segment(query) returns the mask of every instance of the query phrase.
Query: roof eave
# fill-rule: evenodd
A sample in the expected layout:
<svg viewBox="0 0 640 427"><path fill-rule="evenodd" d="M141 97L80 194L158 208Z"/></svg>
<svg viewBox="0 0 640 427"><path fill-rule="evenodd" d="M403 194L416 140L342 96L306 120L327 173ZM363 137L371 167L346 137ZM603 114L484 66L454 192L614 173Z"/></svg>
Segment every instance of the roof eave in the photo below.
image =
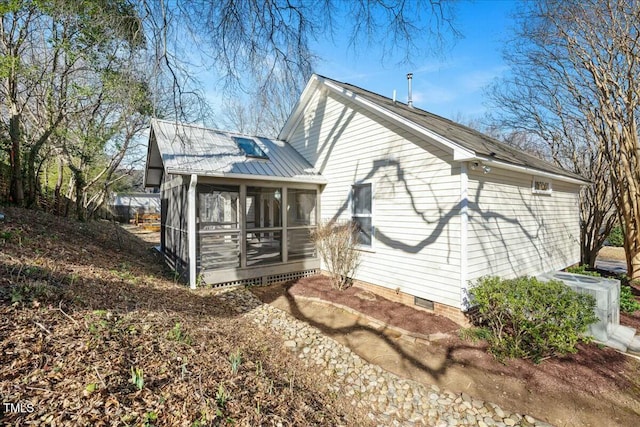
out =
<svg viewBox="0 0 640 427"><path fill-rule="evenodd" d="M588 180L575 178L560 174L542 170L526 166L518 165L501 161L491 158L481 156L478 156L472 160L477 160L495 167L502 169L525 173L540 177L548 178L559 181L580 185L589 185L593 183Z"/></svg>
<svg viewBox="0 0 640 427"><path fill-rule="evenodd" d="M323 185L329 183L325 178L319 175L301 176L286 177L278 176L259 175L221 172L209 171L205 172L172 168L168 168L166 173L178 175L188 175L195 174L199 176L235 179L252 180L259 180L275 182L288 182L309 183Z"/></svg>
<svg viewBox="0 0 640 427"><path fill-rule="evenodd" d="M288 117L282 129L276 139L288 142L293 132L298 126L303 117L303 113L311 99L316 87L321 82L325 80L316 74L312 74L300 97L296 103L291 113Z"/></svg>
<svg viewBox="0 0 640 427"><path fill-rule="evenodd" d="M147 147L147 152L145 164L145 170L143 176L143 188L156 187L153 185L147 185L148 180L149 168L152 167L156 167L155 165L150 167L151 156L154 143L156 145L157 145L155 133L154 128L156 119L152 117L150 125L149 137ZM161 168L163 165L160 165Z"/></svg>
<svg viewBox="0 0 640 427"><path fill-rule="evenodd" d="M365 98L359 96L349 90L321 77L316 76L317 80L333 92L342 96L370 110L390 119L400 124L404 127L438 142L452 151L454 160L460 161L470 160L476 158L476 153L463 147L451 140L430 129L420 125L411 120L405 118Z"/></svg>

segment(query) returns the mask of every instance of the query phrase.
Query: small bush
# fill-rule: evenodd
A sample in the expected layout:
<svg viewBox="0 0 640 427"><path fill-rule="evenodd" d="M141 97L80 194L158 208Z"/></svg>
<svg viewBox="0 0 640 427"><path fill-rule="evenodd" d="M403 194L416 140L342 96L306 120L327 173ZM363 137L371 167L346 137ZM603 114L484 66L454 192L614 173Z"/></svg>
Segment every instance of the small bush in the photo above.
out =
<svg viewBox="0 0 640 427"><path fill-rule="evenodd" d="M619 247L623 247L624 245L624 240L622 227L620 225L616 225L611 231L607 239L610 245L612 246Z"/></svg>
<svg viewBox="0 0 640 427"><path fill-rule="evenodd" d="M491 352L498 358L520 358L531 359L537 362L549 356L576 351L575 347L589 325L598 320L594 313L595 300L592 296L575 292L559 281L540 282L534 278L525 277L509 280L503 280L497 277L485 277L480 279L477 285L470 290L472 304L476 304L478 311L478 324L490 330L489 344Z"/></svg>
<svg viewBox="0 0 640 427"><path fill-rule="evenodd" d="M637 301L634 295L630 286L625 285L621 285L620 304L620 310L626 313L632 314L636 311L640 310L640 302Z"/></svg>
<svg viewBox="0 0 640 427"><path fill-rule="evenodd" d="M339 290L343 290L350 286L352 278L360 262L360 253L355 247L357 229L354 224L350 222L344 223L334 223L320 224L311 236L313 241L318 247L318 251L330 275L330 280L333 287Z"/></svg>
<svg viewBox="0 0 640 427"><path fill-rule="evenodd" d="M566 271L569 273L578 274L596 277L600 277L601 275L596 271L589 270L589 266L587 265L580 265L578 266L574 266L566 268Z"/></svg>

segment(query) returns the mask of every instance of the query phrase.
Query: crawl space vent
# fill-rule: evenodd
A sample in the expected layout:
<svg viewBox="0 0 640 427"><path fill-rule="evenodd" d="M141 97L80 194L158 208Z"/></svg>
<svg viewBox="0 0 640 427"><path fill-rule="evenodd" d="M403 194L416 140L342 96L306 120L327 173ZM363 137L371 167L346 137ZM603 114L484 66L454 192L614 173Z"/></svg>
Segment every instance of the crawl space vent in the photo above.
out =
<svg viewBox="0 0 640 427"><path fill-rule="evenodd" d="M415 296L414 297L414 304L417 306L431 310L435 309L434 308L434 303L433 301L422 298Z"/></svg>

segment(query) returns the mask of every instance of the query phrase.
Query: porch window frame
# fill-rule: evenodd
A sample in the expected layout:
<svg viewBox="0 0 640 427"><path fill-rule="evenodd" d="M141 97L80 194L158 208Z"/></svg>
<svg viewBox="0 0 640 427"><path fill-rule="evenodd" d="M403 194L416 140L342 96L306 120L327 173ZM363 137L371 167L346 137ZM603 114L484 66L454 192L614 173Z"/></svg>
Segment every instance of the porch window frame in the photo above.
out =
<svg viewBox="0 0 640 427"><path fill-rule="evenodd" d="M283 239L288 239L283 250L283 257L288 263L289 259L288 234L289 230L293 231L298 230L307 230L311 233L312 231L317 230L319 219L318 215L319 213L319 196L320 192L319 189L303 188L293 185L284 187L283 194L286 194L283 199L286 203L283 203L283 222L285 233ZM289 203L289 190L309 191L315 193L315 206L314 221L307 225L295 225L293 226L289 225L288 205ZM317 248L316 250L314 258L318 258Z"/></svg>

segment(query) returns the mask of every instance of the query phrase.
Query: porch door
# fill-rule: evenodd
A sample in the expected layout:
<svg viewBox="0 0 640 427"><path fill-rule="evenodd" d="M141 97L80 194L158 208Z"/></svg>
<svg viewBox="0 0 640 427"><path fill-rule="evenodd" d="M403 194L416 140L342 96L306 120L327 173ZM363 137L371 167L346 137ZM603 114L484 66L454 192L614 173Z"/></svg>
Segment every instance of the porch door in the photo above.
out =
<svg viewBox="0 0 640 427"><path fill-rule="evenodd" d="M240 267L240 237L239 214L239 186L204 185L198 184L198 216L197 220L198 226L198 246L197 250L198 256L198 265L200 270L224 269Z"/></svg>
<svg viewBox="0 0 640 427"><path fill-rule="evenodd" d="M247 187L246 198L246 263L247 267L282 262L282 223L281 200L282 192L281 188Z"/></svg>

